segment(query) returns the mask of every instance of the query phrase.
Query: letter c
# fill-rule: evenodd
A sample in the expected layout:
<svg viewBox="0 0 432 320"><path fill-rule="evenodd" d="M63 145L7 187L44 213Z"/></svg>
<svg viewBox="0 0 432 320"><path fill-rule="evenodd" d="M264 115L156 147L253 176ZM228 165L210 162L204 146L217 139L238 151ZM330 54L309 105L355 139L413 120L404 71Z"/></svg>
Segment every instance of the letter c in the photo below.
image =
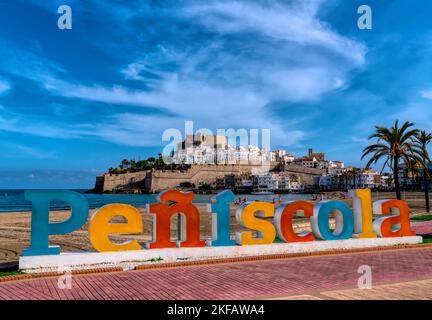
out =
<svg viewBox="0 0 432 320"><path fill-rule="evenodd" d="M293 219L294 215L298 212L303 212L304 217L309 217L313 216L313 205L306 201L293 201L291 202L287 202L278 207L275 214L274 220L277 231L279 237L286 242L306 242L313 241L316 239L312 233L306 233L296 234L293 228Z"/></svg>

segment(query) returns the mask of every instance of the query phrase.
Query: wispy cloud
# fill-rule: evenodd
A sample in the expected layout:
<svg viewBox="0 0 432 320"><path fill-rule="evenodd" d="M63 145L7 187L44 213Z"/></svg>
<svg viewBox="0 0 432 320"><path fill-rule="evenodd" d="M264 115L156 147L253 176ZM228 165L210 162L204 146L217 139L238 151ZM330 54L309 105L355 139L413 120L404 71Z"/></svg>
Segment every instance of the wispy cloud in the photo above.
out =
<svg viewBox="0 0 432 320"><path fill-rule="evenodd" d="M0 69L6 71L11 74L19 77L23 77L39 82L53 75L54 74L59 76L65 74L66 70L56 63L40 54L35 53L30 50L26 51L14 47L12 43L0 39L0 46L2 49L0 52Z"/></svg>
<svg viewBox="0 0 432 320"><path fill-rule="evenodd" d="M423 103L418 102L414 103L411 103L406 106L400 107L398 111L390 116L394 119L398 119L401 121L409 121L415 123L416 127L422 130L432 131L432 110L430 107L429 103Z"/></svg>
<svg viewBox="0 0 432 320"><path fill-rule="evenodd" d="M422 90L420 93L423 98L432 100L432 89L428 89L430 90Z"/></svg>
<svg viewBox="0 0 432 320"><path fill-rule="evenodd" d="M301 1L271 1L271 5L265 1L208 1L204 4L195 2L190 6L185 8L184 13L191 18L198 18L202 24L223 34L253 32L264 37L295 43L302 46L322 46L358 63L363 63L366 47L362 44L342 36L331 30L329 26L318 18L319 9L327 1L323 0Z"/></svg>
<svg viewBox="0 0 432 320"><path fill-rule="evenodd" d="M9 82L0 78L0 95L1 95L7 92L11 89L11 86Z"/></svg>
<svg viewBox="0 0 432 320"><path fill-rule="evenodd" d="M25 170L0 170L0 174L2 178L0 181L0 189L11 189L15 188L34 189L50 189L54 188L71 189L91 189L94 185L94 176L103 172L100 170L95 171L91 170L33 170L27 169Z"/></svg>
<svg viewBox="0 0 432 320"><path fill-rule="evenodd" d="M55 138L61 138L66 139L82 137L91 133L90 129L90 125L86 128L82 125L67 126L50 123L46 121L39 121L29 116L25 117L14 116L9 114L0 114L0 130L2 131L21 134L26 134L40 137Z"/></svg>
<svg viewBox="0 0 432 320"><path fill-rule="evenodd" d="M3 147L3 156L12 158L21 157L37 159L55 159L59 157L54 152L44 151L35 148L20 144L7 142L0 143Z"/></svg>
<svg viewBox="0 0 432 320"><path fill-rule="evenodd" d="M366 137L362 137L350 136L349 139L351 142L365 144L368 142L368 138Z"/></svg>

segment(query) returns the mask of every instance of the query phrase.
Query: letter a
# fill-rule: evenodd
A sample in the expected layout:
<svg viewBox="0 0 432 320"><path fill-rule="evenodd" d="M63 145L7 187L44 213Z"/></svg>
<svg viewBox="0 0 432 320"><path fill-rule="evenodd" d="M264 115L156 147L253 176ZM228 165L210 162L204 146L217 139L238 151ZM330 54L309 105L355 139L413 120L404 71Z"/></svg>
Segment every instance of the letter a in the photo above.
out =
<svg viewBox="0 0 432 320"><path fill-rule="evenodd" d="M358 14L363 14L359 17L358 22L358 28L361 30L367 29L370 30L372 29L372 10L370 6L366 5L361 5L358 9Z"/></svg>
<svg viewBox="0 0 432 320"><path fill-rule="evenodd" d="M72 10L70 6L66 5L61 5L58 9L57 13L59 14L63 14L59 17L58 22L58 28L61 30L68 29L68 30L72 29Z"/></svg>
<svg viewBox="0 0 432 320"><path fill-rule="evenodd" d="M376 219L373 223L373 228L376 233L381 237L396 237L415 236L416 232L411 228L410 221L410 215L409 208L406 202L401 200L382 200L374 202L373 207L374 213L377 214L382 215L382 217Z"/></svg>

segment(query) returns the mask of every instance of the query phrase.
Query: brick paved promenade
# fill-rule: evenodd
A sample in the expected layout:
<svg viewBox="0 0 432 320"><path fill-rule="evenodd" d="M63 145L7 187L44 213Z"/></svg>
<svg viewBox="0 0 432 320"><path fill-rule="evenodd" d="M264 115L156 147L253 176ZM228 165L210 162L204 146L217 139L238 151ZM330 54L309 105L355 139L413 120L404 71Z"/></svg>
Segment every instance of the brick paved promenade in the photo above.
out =
<svg viewBox="0 0 432 320"><path fill-rule="evenodd" d="M278 300L348 300L390 300L394 299L403 300L432 300L432 279L427 279L425 280L409 281L379 285L375 285L369 290L363 290L356 288L315 292L299 295L292 295L274 298Z"/></svg>
<svg viewBox="0 0 432 320"><path fill-rule="evenodd" d="M357 271L359 266L365 264L372 267L374 285L432 278L432 248L407 249L377 252L286 259L186 267L74 276L71 290L62 290L58 288L58 278L50 278L3 283L0 283L0 299L238 299L280 297L318 291L356 288L359 275Z"/></svg>
<svg viewBox="0 0 432 320"><path fill-rule="evenodd" d="M414 221L416 222L411 222L411 225L414 230L415 230L416 234L421 235L431 234L432 236L432 221L425 221L419 222L421 221Z"/></svg>

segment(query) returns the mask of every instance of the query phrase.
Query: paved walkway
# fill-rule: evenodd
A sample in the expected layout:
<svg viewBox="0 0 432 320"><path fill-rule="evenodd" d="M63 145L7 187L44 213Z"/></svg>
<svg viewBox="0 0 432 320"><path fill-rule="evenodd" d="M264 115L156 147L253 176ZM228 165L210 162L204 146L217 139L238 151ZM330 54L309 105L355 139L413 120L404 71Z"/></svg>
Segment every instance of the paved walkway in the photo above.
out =
<svg viewBox="0 0 432 320"><path fill-rule="evenodd" d="M357 271L360 265L369 265L372 269L373 286L385 283L394 283L432 278L432 248L422 248L327 256L295 258L286 259L174 268L74 276L72 280L72 289L59 289L57 278L50 278L4 283L0 283L0 299L193 299L247 299L281 297L357 287L357 282L360 275ZM392 298L397 298L402 292L396 289ZM351 295L358 295L354 290Z"/></svg>
<svg viewBox="0 0 432 320"><path fill-rule="evenodd" d="M411 221L411 225L414 230L415 230L416 234L421 235L432 235L432 221Z"/></svg>
<svg viewBox="0 0 432 320"><path fill-rule="evenodd" d="M401 300L432 300L432 279L412 281L372 286L372 288L367 290L358 288L352 289L333 290L329 291L313 292L305 294L273 298L275 300L335 300L374 300L378 299L383 300L392 300L396 299Z"/></svg>

